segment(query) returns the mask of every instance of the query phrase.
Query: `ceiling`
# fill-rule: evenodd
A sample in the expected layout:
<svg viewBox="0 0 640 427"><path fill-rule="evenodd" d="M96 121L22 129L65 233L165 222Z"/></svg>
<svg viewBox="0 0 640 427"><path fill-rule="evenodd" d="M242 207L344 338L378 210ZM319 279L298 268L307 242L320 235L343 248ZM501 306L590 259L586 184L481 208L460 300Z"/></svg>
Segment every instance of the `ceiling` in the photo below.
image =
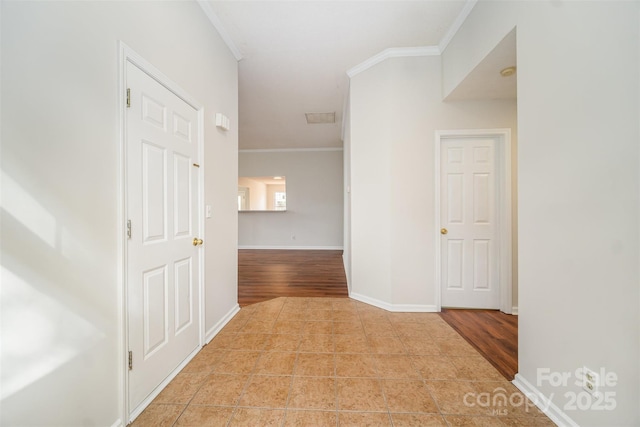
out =
<svg viewBox="0 0 640 427"><path fill-rule="evenodd" d="M438 46L449 37L472 6L474 0L457 0L315 1L227 1L201 0L200 4L231 47L239 61L239 149L310 148L342 147L341 134L343 110L348 88L347 71L388 48ZM320 113L335 112L335 124L307 124L304 113Z"/></svg>
<svg viewBox="0 0 640 427"><path fill-rule="evenodd" d="M514 29L501 40L494 48L465 78L447 97L445 101L492 99L517 99L517 73L507 77L503 77L500 72L507 67L516 66L516 29Z"/></svg>
<svg viewBox="0 0 640 427"><path fill-rule="evenodd" d="M265 176L267 177L240 177L240 179L244 179L246 180L253 181L266 185L286 185L286 177L282 176L277 179L276 180L276 177L269 176Z"/></svg>

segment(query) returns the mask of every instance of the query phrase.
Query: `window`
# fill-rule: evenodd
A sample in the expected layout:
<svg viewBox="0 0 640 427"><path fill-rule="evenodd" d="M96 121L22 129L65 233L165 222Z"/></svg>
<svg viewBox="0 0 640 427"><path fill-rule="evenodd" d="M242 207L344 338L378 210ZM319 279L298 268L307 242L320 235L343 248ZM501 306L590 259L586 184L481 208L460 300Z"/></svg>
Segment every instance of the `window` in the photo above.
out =
<svg viewBox="0 0 640 427"><path fill-rule="evenodd" d="M275 210L286 210L286 192L276 192L274 193L275 197L275 201L274 206L275 206Z"/></svg>
<svg viewBox="0 0 640 427"><path fill-rule="evenodd" d="M286 180L284 176L264 176L260 177L238 177L238 203L239 211L275 211L286 212Z"/></svg>

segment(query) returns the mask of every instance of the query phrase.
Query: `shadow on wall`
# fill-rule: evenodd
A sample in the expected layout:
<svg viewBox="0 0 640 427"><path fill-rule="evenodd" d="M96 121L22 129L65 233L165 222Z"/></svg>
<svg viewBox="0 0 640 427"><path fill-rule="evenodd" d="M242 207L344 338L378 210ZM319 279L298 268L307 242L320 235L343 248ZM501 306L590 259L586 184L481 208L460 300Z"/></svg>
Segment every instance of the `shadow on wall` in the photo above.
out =
<svg viewBox="0 0 640 427"><path fill-rule="evenodd" d="M61 223L56 216L12 178L2 171L2 250L1 267L2 289L2 353L1 394L2 406L10 406L12 397L43 379L68 365L105 339L108 326L107 317L100 314L107 308L99 307L100 295L85 289L86 297L81 302L69 291L74 288L87 288L87 281L100 274L99 267L91 255L99 252L98 248L87 248L92 242L74 236L73 228Z"/></svg>

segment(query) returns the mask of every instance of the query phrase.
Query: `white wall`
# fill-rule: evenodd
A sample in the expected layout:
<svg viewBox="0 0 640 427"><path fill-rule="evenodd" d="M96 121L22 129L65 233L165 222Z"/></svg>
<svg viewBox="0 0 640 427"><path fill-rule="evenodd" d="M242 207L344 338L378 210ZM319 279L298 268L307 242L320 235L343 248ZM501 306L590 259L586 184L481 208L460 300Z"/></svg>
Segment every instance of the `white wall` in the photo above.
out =
<svg viewBox="0 0 640 427"><path fill-rule="evenodd" d="M389 81L389 68L392 61L385 61L351 79L350 86L350 112L351 202L351 293L360 294L378 300L391 302L391 290L390 253L391 247L390 228L392 219L389 212L391 185L390 169L391 145L389 118L391 107L391 85Z"/></svg>
<svg viewBox="0 0 640 427"><path fill-rule="evenodd" d="M639 185L639 59L640 2L597 2L479 2L444 54L445 90L452 89L511 28L517 26L519 154L519 311L519 375L555 404L566 415L582 426L640 426L640 370ZM601 390L615 393L615 410L570 410L568 397L582 391L575 383L575 370L583 367L614 373L618 376L617 384ZM538 377L538 368L572 375L566 386L554 386Z"/></svg>
<svg viewBox="0 0 640 427"><path fill-rule="evenodd" d="M342 248L343 236L343 155L342 151L240 151L239 158L239 176L286 176L287 210L272 212L239 212L238 243L240 247L263 248Z"/></svg>
<svg viewBox="0 0 640 427"><path fill-rule="evenodd" d="M267 208L266 184L247 177L240 177L238 180L238 186L249 188L249 205L250 209L255 210L266 210Z"/></svg>
<svg viewBox="0 0 640 427"><path fill-rule="evenodd" d="M343 139L343 189L344 201L343 230L343 242L344 247L343 254L343 261L349 292L351 292L351 228L352 230L351 221L351 153L351 134L350 125L351 107L347 96L346 108L343 117L344 124Z"/></svg>
<svg viewBox="0 0 640 427"><path fill-rule="evenodd" d="M53 2L2 2L2 167L2 394L0 425L113 426L122 417L121 370L124 355L119 324L121 283L118 274L118 155L119 151L118 74L118 39L124 42L167 75L205 106L205 202L213 206L213 218L206 221L206 325L208 330L237 304L237 194L237 128L223 134L214 127L213 114L221 111L237 123L237 63L195 2Z"/></svg>
<svg viewBox="0 0 640 427"><path fill-rule="evenodd" d="M423 309L435 309L437 304L435 290L434 241L439 238L439 230L434 228L435 200L434 153L435 130L497 128L511 128L516 136L516 114L515 101L441 102L441 67L440 56L389 59L351 78L350 101L351 205L352 273L351 284L353 293L396 306L409 305L419 306Z"/></svg>

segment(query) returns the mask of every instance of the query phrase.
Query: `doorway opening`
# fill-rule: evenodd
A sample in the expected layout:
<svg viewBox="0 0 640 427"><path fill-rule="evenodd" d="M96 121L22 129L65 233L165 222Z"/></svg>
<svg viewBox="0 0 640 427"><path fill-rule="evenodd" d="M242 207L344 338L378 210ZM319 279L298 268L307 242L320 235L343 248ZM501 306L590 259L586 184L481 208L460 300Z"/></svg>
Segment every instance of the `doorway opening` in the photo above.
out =
<svg viewBox="0 0 640 427"><path fill-rule="evenodd" d="M477 308L499 309L508 314L513 312L512 293L512 215L511 188L511 142L510 129L437 131L435 141L436 198L435 226L440 233L435 245L436 261L436 291L438 307Z"/></svg>

